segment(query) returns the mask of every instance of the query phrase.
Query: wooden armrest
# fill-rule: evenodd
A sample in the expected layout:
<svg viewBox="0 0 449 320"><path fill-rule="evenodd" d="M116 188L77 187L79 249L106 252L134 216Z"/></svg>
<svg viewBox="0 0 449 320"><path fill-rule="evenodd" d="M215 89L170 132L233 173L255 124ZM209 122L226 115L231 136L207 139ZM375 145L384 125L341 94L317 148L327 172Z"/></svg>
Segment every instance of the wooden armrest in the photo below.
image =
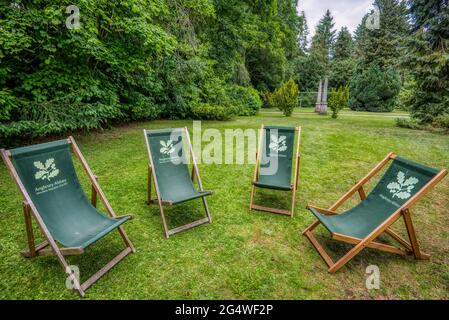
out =
<svg viewBox="0 0 449 320"><path fill-rule="evenodd" d="M338 215L338 213L334 211L327 209L317 207L312 205L308 205L307 208L308 209L312 208L313 209L314 209L320 213L327 215Z"/></svg>
<svg viewBox="0 0 449 320"><path fill-rule="evenodd" d="M134 219L134 216L131 214L125 214L125 215L113 217L116 219L121 219L127 217L129 217L129 221L130 220Z"/></svg>

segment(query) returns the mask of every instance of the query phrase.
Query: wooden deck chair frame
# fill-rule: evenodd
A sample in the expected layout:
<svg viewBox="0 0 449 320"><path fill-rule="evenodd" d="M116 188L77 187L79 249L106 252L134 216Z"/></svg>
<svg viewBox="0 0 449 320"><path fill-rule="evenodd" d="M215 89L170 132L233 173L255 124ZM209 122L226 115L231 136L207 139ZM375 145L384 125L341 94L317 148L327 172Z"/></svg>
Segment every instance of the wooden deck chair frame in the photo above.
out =
<svg viewBox="0 0 449 320"><path fill-rule="evenodd" d="M79 255L84 253L84 249L76 247L68 248L59 246L48 230L40 214L33 203L20 178L11 160L11 154L9 150L1 149L0 152L12 178L18 187L23 197L23 208L27 237L28 249L21 252L22 256L29 258L40 256L56 256L64 271L70 279L73 285L73 289L77 291L81 297L85 297L85 292L88 288L129 254L135 252L135 249L122 226L116 228L127 247L98 271L88 278L84 283L80 283L70 266L65 257L68 255ZM99 196L101 201L109 215L114 218L120 218L125 216L117 216L105 196L98 182L98 178L94 175L76 143L74 138L71 135L67 140L71 147L72 152L76 155L88 177L92 185L91 198L91 203L95 208L97 204L97 197ZM34 218L45 238L43 242L36 245L32 225L32 218Z"/></svg>
<svg viewBox="0 0 449 320"><path fill-rule="evenodd" d="M300 146L301 132L301 127L295 127L296 139L296 148L295 165L293 178L294 180L292 185L291 183L291 190L292 194L291 199L291 210L287 210L275 208L268 207L254 204L254 199L256 192L256 185L253 183L258 180L260 159L262 151L261 149L263 144L262 143L264 126L263 123L259 131L259 138L257 150L256 155L256 162L255 169L253 177L253 181L250 196L250 210L254 210L267 212L284 215L288 216L293 217L295 205L296 197L296 193L298 186L299 181L300 163L301 158L299 150Z"/></svg>
<svg viewBox="0 0 449 320"><path fill-rule="evenodd" d="M314 222L304 230L302 234L307 237L312 244L316 249L329 268L329 273L335 273L365 248L367 247L390 253L398 254L403 256L412 255L419 260L425 260L430 259L430 255L421 251L419 247L411 216L411 207L425 195L447 175L447 170L441 170L421 189L388 218L368 235L364 239L360 239L336 233L332 233L332 239L343 242L356 245L342 257L338 261L334 262L314 236L312 232L321 222L318 220ZM390 153L365 176L358 182L346 193L331 206L327 209L320 208L310 205L306 208L313 208L319 212L326 215L332 215L339 214L335 211L357 192L362 202L367 196L364 189L364 185L387 165L388 163L396 158L396 154ZM396 221L403 216L409 240L403 238L391 228L392 224ZM374 241L376 238L384 232L397 242L402 247L397 247Z"/></svg>
<svg viewBox="0 0 449 320"><path fill-rule="evenodd" d="M164 212L164 206L172 206L172 203L163 201L160 194L155 171L152 169L154 166L147 134L147 130L144 131L145 140L148 152L149 162L148 167L147 190L147 204L158 204L166 238L168 238L173 235L192 228L208 223L212 223L212 220L208 206L206 196L201 197L204 208L206 213L206 217L190 223L171 229L169 229ZM201 192L205 191L203 187L196 160L187 127L183 127L183 131L186 137L186 141L188 145L189 151L192 161L192 168L191 177L193 183L196 175L198 183L199 191ZM156 198L152 199L152 186L153 182L156 193Z"/></svg>

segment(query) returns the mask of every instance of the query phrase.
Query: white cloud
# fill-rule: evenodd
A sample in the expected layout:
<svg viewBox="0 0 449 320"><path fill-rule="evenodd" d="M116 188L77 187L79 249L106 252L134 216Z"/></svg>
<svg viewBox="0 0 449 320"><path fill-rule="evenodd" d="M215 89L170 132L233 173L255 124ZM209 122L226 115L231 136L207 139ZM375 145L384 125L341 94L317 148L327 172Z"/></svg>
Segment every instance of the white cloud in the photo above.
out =
<svg viewBox="0 0 449 320"><path fill-rule="evenodd" d="M310 38L315 33L315 28L319 21L324 15L327 9L331 11L335 24L335 29L338 31L342 26L347 26L350 32L353 34L357 27L360 23L364 15L369 12L372 7L373 0L299 0L298 8L298 12L305 11L306 16L310 32Z"/></svg>

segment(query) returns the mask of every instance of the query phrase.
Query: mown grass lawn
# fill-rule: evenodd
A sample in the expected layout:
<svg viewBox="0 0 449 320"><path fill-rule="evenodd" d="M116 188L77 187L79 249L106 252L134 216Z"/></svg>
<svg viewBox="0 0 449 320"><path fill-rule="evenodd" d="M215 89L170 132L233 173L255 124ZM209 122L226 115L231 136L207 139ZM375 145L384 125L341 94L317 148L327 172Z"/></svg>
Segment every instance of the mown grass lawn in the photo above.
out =
<svg viewBox="0 0 449 320"><path fill-rule="evenodd" d="M335 275L328 274L326 266L308 240L299 234L314 218L305 208L308 202L324 207L331 204L390 151L437 168L449 168L449 140L447 136L427 132L396 128L392 118L343 116L337 120L319 116L301 115L285 118L278 114L266 114L256 117L241 118L227 122L202 122L202 128L258 128L262 123L291 126L302 125L302 161L297 205L294 218L248 211L253 165L199 165L205 188L216 191L208 200L214 222L165 239L157 206L145 204L146 190L147 158L142 129L192 126L192 121L158 121L135 124L98 133L76 134L76 139L116 213L134 213L135 219L124 225L138 252L129 256L87 291L87 299L329 299L341 298L382 299L449 299L449 182L447 178L414 209L413 216L422 250L432 255L431 261L424 262L366 249ZM0 165L0 299L78 299L77 294L65 289L65 277L55 258L51 257L26 260L18 252L27 245L20 196L5 167ZM123 245L117 234L113 233L90 247L84 255L69 258L69 262L80 266L82 280L86 278L119 252ZM168 219L172 227L192 220L203 213L200 200L168 210ZM290 198L287 194L265 191L258 194L257 201L270 205L288 206ZM365 287L365 268L372 264L378 265L381 273L381 288L369 291ZM351 247L328 240L326 230L319 226L316 233L337 258ZM401 219L396 225L398 230L404 235Z"/></svg>

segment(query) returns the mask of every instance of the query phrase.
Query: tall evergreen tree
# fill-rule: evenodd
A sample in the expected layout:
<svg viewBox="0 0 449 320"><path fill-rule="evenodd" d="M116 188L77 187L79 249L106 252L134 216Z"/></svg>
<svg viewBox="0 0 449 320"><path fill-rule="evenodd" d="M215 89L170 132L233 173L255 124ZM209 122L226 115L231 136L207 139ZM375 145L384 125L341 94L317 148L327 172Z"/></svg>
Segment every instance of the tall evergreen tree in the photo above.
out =
<svg viewBox="0 0 449 320"><path fill-rule="evenodd" d="M360 66L366 66L375 63L382 69L398 66L401 53L401 49L404 40L409 31L409 27L407 19L407 8L404 1L394 0L375 0L374 4L379 10L380 17L379 18L380 23L379 28L368 29L366 23L368 15L364 17L356 32L356 52Z"/></svg>
<svg viewBox="0 0 449 320"><path fill-rule="evenodd" d="M289 60L294 59L299 53L299 49L297 40L302 28L302 18L298 15L297 10L298 0L277 0L277 16L276 18L283 34L284 34L283 47L285 51L286 58Z"/></svg>
<svg viewBox="0 0 449 320"><path fill-rule="evenodd" d="M336 39L334 46L333 53L333 58L336 60L342 60L352 58L354 54L354 42L350 33L347 27L345 26L346 27L342 27L337 36Z"/></svg>
<svg viewBox="0 0 449 320"><path fill-rule="evenodd" d="M334 22L330 11L327 10L324 16L320 20L316 27L314 36L312 38L312 43L307 56L299 59L296 67L299 74L297 81L300 85L300 90L316 91L318 86L319 80L330 74L330 62L332 49L335 38Z"/></svg>
<svg viewBox="0 0 449 320"><path fill-rule="evenodd" d="M323 63L327 67L329 63L331 57L332 49L334 44L336 31L334 29L335 24L332 16L330 10L327 10L324 16L320 20L317 26L316 25L316 30L312 40L311 48L310 52Z"/></svg>
<svg viewBox="0 0 449 320"><path fill-rule="evenodd" d="M301 11L300 18L300 26L298 36L298 45L301 53L304 54L307 52L308 48L308 42L309 44L308 37L310 32L308 26L306 15L304 11Z"/></svg>
<svg viewBox="0 0 449 320"><path fill-rule="evenodd" d="M408 0L412 20L413 34L409 37L404 58L404 66L407 68L414 79L415 86L408 102L413 117L419 120L422 124L431 124L444 127L449 128L449 57L448 53L449 47L449 7L448 0Z"/></svg>
<svg viewBox="0 0 449 320"><path fill-rule="evenodd" d="M216 67L219 73L223 75L227 81L234 82L245 85L251 85L260 90L273 90L281 84L290 73L291 63L300 52L297 41L301 24L301 20L296 11L297 0L261 0L255 1L233 0L214 0L216 14L207 36L211 46L211 57L217 61Z"/></svg>
<svg viewBox="0 0 449 320"><path fill-rule="evenodd" d="M354 73L355 65L356 63L354 57L354 42L350 33L347 27L342 27L338 34L334 45L333 52L331 67L330 83L331 87L337 88L341 86L346 86L349 82Z"/></svg>
<svg viewBox="0 0 449 320"><path fill-rule="evenodd" d="M357 110L380 111L391 111L396 104L398 95L401 87L399 64L405 37L408 33L407 9L404 1L394 0L374 0L374 5L378 10L380 26L367 27L366 23L369 15L364 17L356 32L356 49L357 65L355 75L351 80L350 87L351 92L350 107ZM369 96L376 97L376 103L369 102ZM372 79L376 79L377 83L373 83ZM389 94L383 94L386 89Z"/></svg>

